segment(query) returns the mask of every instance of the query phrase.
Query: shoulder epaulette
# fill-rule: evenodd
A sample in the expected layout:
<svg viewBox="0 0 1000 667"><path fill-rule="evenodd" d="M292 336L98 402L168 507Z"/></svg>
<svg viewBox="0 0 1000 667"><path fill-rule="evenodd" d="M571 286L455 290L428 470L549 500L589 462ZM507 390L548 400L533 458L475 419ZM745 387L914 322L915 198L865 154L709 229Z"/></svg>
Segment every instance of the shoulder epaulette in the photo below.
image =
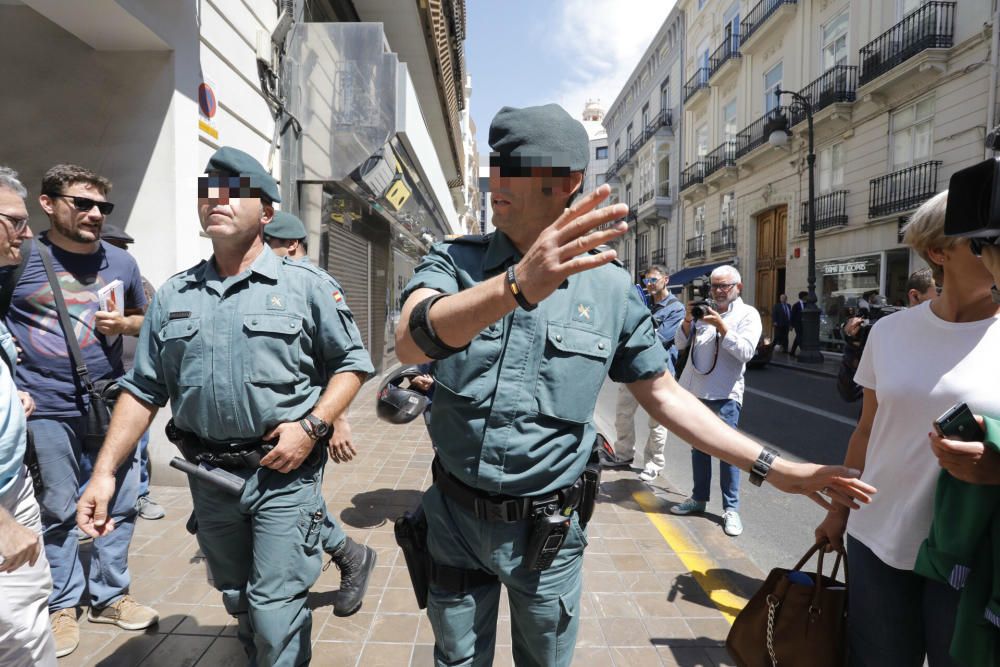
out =
<svg viewBox="0 0 1000 667"><path fill-rule="evenodd" d="M288 259L286 256L283 260L283 266L295 267L304 270L318 278L326 282L330 282L338 289L342 290L341 285L331 273L310 262L309 263Z"/></svg>
<svg viewBox="0 0 1000 667"><path fill-rule="evenodd" d="M488 245L491 239L493 234L489 233L490 234L457 236L446 240L443 242L450 243L454 243L476 245Z"/></svg>

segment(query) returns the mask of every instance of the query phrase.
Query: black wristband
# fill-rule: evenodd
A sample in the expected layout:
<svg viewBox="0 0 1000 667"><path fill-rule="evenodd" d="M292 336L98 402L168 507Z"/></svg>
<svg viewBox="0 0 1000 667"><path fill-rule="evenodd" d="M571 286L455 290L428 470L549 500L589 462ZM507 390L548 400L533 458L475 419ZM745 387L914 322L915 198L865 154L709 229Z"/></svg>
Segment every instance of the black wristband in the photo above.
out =
<svg viewBox="0 0 1000 667"><path fill-rule="evenodd" d="M526 311L534 310L538 304L533 304L528 301L521 290L517 282L515 274L515 268L513 264L506 270L506 282L507 286L519 306Z"/></svg>
<svg viewBox="0 0 1000 667"><path fill-rule="evenodd" d="M456 348L448 345L439 338L430 323L429 316L429 309L436 301L449 295L441 293L427 298L417 304L411 312L409 320L409 332L416 345L431 359L440 360L466 349L468 345Z"/></svg>

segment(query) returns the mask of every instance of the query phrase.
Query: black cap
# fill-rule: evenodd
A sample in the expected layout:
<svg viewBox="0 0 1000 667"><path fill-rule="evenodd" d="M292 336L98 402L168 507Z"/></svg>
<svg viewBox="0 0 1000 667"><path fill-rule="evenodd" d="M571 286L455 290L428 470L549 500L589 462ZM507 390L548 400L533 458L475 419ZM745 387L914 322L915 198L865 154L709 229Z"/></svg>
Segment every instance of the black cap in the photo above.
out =
<svg viewBox="0 0 1000 667"><path fill-rule="evenodd" d="M104 223L101 230L101 239L108 241L116 241L131 244L135 242L134 238L118 227L112 224Z"/></svg>
<svg viewBox="0 0 1000 667"><path fill-rule="evenodd" d="M507 166L519 168L542 167L575 171L585 171L589 160L589 136L583 125L556 103L539 106L522 108L504 107L495 116L489 129L489 144L496 154L491 156L491 166Z"/></svg>

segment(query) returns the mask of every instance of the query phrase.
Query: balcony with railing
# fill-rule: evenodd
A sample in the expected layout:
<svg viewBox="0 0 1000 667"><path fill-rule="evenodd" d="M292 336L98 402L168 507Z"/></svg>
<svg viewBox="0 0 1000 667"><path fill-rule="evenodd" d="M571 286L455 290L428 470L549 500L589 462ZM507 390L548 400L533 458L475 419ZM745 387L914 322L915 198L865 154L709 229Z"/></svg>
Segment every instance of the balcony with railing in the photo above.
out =
<svg viewBox="0 0 1000 667"><path fill-rule="evenodd" d="M654 190L648 190L647 192L643 193L638 201L638 206L642 207L641 206L646 203L650 201L654 198Z"/></svg>
<svg viewBox="0 0 1000 667"><path fill-rule="evenodd" d="M748 13L746 17L741 21L739 32L742 36L741 50L745 53L750 53L762 40L764 34L780 26L794 14L797 0L760 0Z"/></svg>
<svg viewBox="0 0 1000 667"><path fill-rule="evenodd" d="M705 239L704 235L699 235L697 236L686 240L686 247L685 258L687 259L700 258L705 256Z"/></svg>
<svg viewBox="0 0 1000 667"><path fill-rule="evenodd" d="M727 72L733 70L727 64L737 65L740 62L741 56L739 49L739 33L727 32L726 36L723 40L722 44L710 55L708 76L710 80Z"/></svg>
<svg viewBox="0 0 1000 667"><path fill-rule="evenodd" d="M820 111L834 104L843 103L849 104L855 102L858 77L858 68L854 66L839 65L830 69L804 88L798 93L810 101L814 116ZM797 108L790 116L790 125L793 126L807 119L805 113Z"/></svg>
<svg viewBox="0 0 1000 667"><path fill-rule="evenodd" d="M719 229L711 232L710 245L712 253L735 252L737 240L736 227L733 225L725 225Z"/></svg>
<svg viewBox="0 0 1000 667"><path fill-rule="evenodd" d="M765 125L775 116L789 113L789 107L777 107L760 117L737 134L736 141L736 159L743 158L762 146L768 145L768 137L765 133Z"/></svg>
<svg viewBox="0 0 1000 667"><path fill-rule="evenodd" d="M695 99L699 92L708 89L709 85L708 81L709 77L709 68L705 67L701 67L696 69L692 77L687 82L684 87L684 100L685 104L693 104Z"/></svg>
<svg viewBox="0 0 1000 667"><path fill-rule="evenodd" d="M846 203L848 192L843 190L834 192L815 198L816 231L830 228L846 226L848 224L847 207ZM801 219L800 229L803 234L808 234L809 218L808 200L801 205Z"/></svg>
<svg viewBox="0 0 1000 667"><path fill-rule="evenodd" d="M942 49L949 48L954 44L955 14L956 2L930 1L908 15L887 31L860 49L859 54L860 69L859 84L864 86L928 49ZM929 69L920 65L919 70ZM941 70L946 66L942 62Z"/></svg>
<svg viewBox="0 0 1000 667"><path fill-rule="evenodd" d="M706 179L720 170L726 168L731 168L736 166L736 159L737 145L736 141L726 141L705 156L704 178Z"/></svg>
<svg viewBox="0 0 1000 667"><path fill-rule="evenodd" d="M869 217L874 218L915 208L938 192L938 172L942 161L929 161L870 180L869 194Z"/></svg>
<svg viewBox="0 0 1000 667"><path fill-rule="evenodd" d="M664 248L660 248L653 250L651 257L651 263L665 266L667 263L667 250Z"/></svg>
<svg viewBox="0 0 1000 667"><path fill-rule="evenodd" d="M644 133L640 132L639 136L634 139L630 145L628 155L628 159L630 160L636 156L643 145L645 141Z"/></svg>
<svg viewBox="0 0 1000 667"><path fill-rule="evenodd" d="M701 159L681 171L680 180L680 190L683 191L697 184L703 183L704 177L704 170L705 164Z"/></svg>
<svg viewBox="0 0 1000 667"><path fill-rule="evenodd" d="M661 109L649 122L645 129L644 139L647 141L662 127L672 128L673 124L673 119L672 110L668 109Z"/></svg>

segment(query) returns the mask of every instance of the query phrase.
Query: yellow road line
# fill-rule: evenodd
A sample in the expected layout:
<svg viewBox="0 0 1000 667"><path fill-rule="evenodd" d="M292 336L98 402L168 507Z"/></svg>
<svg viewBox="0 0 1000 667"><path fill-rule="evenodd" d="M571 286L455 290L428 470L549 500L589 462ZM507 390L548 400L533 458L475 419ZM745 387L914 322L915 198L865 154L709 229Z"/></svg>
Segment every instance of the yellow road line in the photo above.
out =
<svg viewBox="0 0 1000 667"><path fill-rule="evenodd" d="M722 574L723 568L706 554L700 546L696 545L670 520L661 513L661 506L655 496L648 491L636 491L633 496L668 545L676 554L730 625L734 622L735 616L746 604L748 600L730 591L732 585Z"/></svg>

